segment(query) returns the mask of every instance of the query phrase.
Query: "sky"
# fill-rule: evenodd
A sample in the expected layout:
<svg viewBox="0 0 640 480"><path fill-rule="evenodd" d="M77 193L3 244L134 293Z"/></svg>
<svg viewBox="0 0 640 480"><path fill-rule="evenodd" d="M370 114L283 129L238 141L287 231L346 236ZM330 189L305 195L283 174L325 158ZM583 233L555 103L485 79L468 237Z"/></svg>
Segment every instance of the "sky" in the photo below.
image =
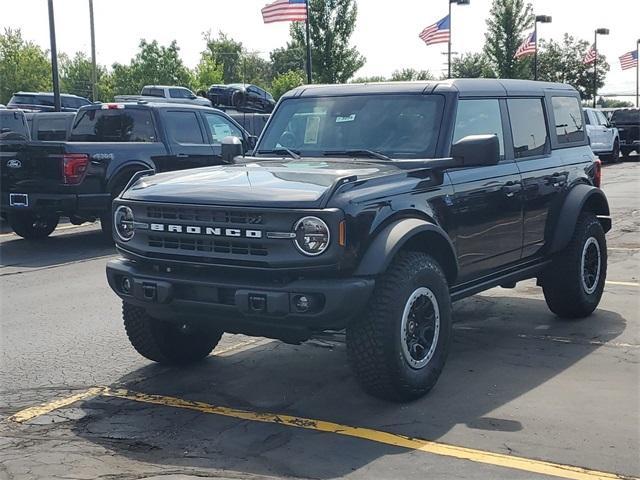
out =
<svg viewBox="0 0 640 480"><path fill-rule="evenodd" d="M157 40L163 45L177 39L183 60L190 67L195 66L204 47L203 33L223 31L243 44L247 49L267 58L271 50L285 45L288 38L288 23L264 24L259 10L271 0L94 0L97 60L99 64L127 63L136 52L140 39ZM417 37L423 28L447 14L447 0L358 0L358 18L352 42L366 58L367 63L355 76L390 75L394 70L409 67L429 70L438 76L446 67L446 44L427 46ZM635 69L621 71L617 57L635 48L640 34L640 0L531 0L535 14L552 15L552 24L539 24L538 38L560 40L565 32L592 42L595 28L610 28L611 34L598 37L598 50L606 56L611 68L601 93L636 93ZM88 0L54 0L58 51L72 54L77 51L90 52L90 38ZM33 41L44 48L49 48L47 0L0 0L0 28L20 28L25 39ZM461 53L480 51L484 43L485 23L492 0L471 0L469 5L452 7L452 51Z"/></svg>

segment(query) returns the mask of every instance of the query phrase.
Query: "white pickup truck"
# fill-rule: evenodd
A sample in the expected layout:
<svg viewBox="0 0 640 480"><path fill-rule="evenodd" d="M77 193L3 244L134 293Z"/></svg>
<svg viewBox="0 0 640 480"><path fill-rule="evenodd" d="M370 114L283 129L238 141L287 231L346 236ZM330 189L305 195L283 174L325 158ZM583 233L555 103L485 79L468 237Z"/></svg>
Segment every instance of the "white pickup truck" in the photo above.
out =
<svg viewBox="0 0 640 480"><path fill-rule="evenodd" d="M114 97L115 102L123 103L128 102L146 101L150 103L177 103L212 107L212 103L209 99L195 95L191 90L185 87L176 86L149 85L142 88L141 95L118 95Z"/></svg>
<svg viewBox="0 0 640 480"><path fill-rule="evenodd" d="M620 141L618 129L612 126L607 118L601 110L590 108L584 108L586 130L590 143L592 151L603 160L608 161L618 161L620 153Z"/></svg>

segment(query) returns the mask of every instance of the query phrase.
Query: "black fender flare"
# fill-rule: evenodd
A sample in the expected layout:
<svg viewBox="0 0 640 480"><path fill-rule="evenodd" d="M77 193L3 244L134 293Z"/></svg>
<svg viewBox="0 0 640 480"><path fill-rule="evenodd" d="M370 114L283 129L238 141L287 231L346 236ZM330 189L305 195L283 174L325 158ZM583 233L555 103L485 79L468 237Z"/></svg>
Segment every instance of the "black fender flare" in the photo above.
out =
<svg viewBox="0 0 640 480"><path fill-rule="evenodd" d="M595 214L602 225L606 234L611 228L611 222L609 205L606 197L603 191L599 188L585 184L579 184L572 188L566 196L557 216L550 243L549 253L555 253L563 249L569 242L574 232L579 215L585 209Z"/></svg>
<svg viewBox="0 0 640 480"><path fill-rule="evenodd" d="M111 192L121 181L125 179L125 173L129 172L126 179L128 181L134 174L140 171L155 170L155 165L141 161L125 162L113 172L107 182L107 192Z"/></svg>
<svg viewBox="0 0 640 480"><path fill-rule="evenodd" d="M454 246L448 235L440 226L426 220L417 218L404 218L393 222L381 230L370 244L367 250L363 256L355 273L356 276L374 276L386 271L396 254L413 240L417 240L423 236L433 237L430 245L417 244L411 249L433 254L440 263L445 272L448 282L452 285L458 274L458 264Z"/></svg>

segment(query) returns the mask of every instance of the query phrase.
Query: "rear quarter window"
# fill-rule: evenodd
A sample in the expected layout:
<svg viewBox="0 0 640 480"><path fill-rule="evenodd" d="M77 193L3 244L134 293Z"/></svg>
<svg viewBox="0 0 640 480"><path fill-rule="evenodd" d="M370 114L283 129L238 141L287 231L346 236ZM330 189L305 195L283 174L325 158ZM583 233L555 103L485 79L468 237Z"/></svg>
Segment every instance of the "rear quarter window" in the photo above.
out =
<svg viewBox="0 0 640 480"><path fill-rule="evenodd" d="M550 148L549 139L545 117L543 103L541 98L509 98L507 102L511 126L515 159L542 155L549 152Z"/></svg>
<svg viewBox="0 0 640 480"><path fill-rule="evenodd" d="M576 97L567 97L556 96L552 98L552 103L555 122L555 134L559 144L563 144L576 142L580 142L584 140L584 124L579 102Z"/></svg>

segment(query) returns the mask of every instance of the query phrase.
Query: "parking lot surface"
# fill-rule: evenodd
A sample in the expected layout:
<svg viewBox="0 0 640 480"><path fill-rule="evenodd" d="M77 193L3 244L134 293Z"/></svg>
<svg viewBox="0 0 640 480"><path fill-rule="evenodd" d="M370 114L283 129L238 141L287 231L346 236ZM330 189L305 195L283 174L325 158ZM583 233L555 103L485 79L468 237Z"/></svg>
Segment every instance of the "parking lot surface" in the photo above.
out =
<svg viewBox="0 0 640 480"><path fill-rule="evenodd" d="M608 236L609 266L605 295L597 312L581 322L560 321L550 313L534 280L520 283L515 289L495 289L455 304L454 346L439 383L427 397L408 404L386 403L367 396L358 388L346 362L344 338L340 335L315 339L298 346L228 334L207 361L187 369L161 367L142 359L130 346L122 326L119 301L106 284L104 268L115 249L99 235L99 225L65 226L44 242L27 242L7 232L0 236L1 365L0 380L0 479L64 478L69 479L305 478L402 479L444 478L513 479L562 478L586 479L640 477L640 167L637 155L631 161L604 166L603 187L611 203L614 226Z"/></svg>

